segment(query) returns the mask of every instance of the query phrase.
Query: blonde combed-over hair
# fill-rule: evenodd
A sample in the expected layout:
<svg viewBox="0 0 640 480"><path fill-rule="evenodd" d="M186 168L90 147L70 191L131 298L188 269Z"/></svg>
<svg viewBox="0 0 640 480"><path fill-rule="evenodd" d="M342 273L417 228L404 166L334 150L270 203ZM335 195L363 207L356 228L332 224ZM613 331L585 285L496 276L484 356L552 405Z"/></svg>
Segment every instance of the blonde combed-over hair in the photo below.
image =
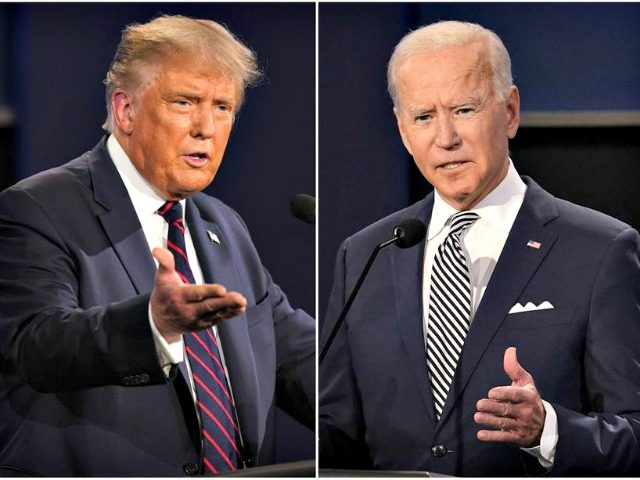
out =
<svg viewBox="0 0 640 480"><path fill-rule="evenodd" d="M106 93L107 118L103 126L106 131L113 132L114 126L111 98L114 91L118 88L136 89L141 86L145 71L167 59L179 57L201 60L213 64L220 74L232 79L236 87L237 101L236 110L240 108L244 98L245 87L256 84L261 75L258 67L255 53L241 42L224 26L212 20L195 19L179 15L162 15L144 24L130 24L124 30L115 55L105 79Z"/></svg>

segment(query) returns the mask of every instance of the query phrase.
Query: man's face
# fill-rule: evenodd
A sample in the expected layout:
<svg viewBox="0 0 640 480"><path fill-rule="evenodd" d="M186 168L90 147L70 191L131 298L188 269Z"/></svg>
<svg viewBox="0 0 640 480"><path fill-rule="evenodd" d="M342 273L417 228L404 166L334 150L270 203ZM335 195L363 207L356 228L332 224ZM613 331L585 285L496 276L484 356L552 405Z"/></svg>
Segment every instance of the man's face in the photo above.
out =
<svg viewBox="0 0 640 480"><path fill-rule="evenodd" d="M237 94L234 83L229 79L222 76L211 67L193 60L173 59L162 62L142 75L147 81L132 93L118 89L114 95L114 102L117 121L116 136L140 173L156 190L158 194L166 199L179 200L204 189L211 183L221 163L231 130L237 101Z"/></svg>
<svg viewBox="0 0 640 480"><path fill-rule="evenodd" d="M484 50L478 43L453 47L443 47L432 52L414 55L401 64L397 71L398 104L394 110L404 145L413 157L420 171L447 203L460 210L472 208L500 183L508 171L508 139L515 137L519 121L519 98L517 89L512 87L506 101L500 103L493 91L489 67Z"/></svg>

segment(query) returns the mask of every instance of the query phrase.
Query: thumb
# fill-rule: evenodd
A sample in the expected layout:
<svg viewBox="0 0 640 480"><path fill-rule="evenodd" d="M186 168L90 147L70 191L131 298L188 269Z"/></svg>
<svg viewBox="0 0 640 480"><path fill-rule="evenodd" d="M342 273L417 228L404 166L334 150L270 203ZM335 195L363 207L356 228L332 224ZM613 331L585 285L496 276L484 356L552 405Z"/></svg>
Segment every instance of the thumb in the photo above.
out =
<svg viewBox="0 0 640 480"><path fill-rule="evenodd" d="M158 268L156 274L156 282L164 280L168 280L169 276L176 276L175 267L175 263L173 255L170 251L166 249L161 247L153 248L152 254L158 262Z"/></svg>
<svg viewBox="0 0 640 480"><path fill-rule="evenodd" d="M522 386L533 383L533 377L519 364L517 357L517 349L514 347L510 347L505 350L504 359L504 371L512 381L512 386Z"/></svg>

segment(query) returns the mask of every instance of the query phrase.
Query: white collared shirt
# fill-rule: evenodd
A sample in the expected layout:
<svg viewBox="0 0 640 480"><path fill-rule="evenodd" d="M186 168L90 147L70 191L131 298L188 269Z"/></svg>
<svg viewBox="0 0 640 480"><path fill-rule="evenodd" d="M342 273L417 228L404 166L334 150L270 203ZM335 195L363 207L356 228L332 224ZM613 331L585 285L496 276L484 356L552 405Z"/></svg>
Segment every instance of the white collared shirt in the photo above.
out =
<svg viewBox="0 0 640 480"><path fill-rule="evenodd" d="M460 237L462 247L469 264L471 291L471 322L474 317L513 224L524 199L526 186L517 173L512 163L510 162L508 173L499 185L471 210L481 216ZM434 196L434 203L431 220L428 227L423 278L423 297L425 332L428 326L429 298L432 268L435 254L440 244L444 241L450 230L449 218L458 211L444 201L436 190Z"/></svg>
<svg viewBox="0 0 640 480"><path fill-rule="evenodd" d="M523 203L527 187L518 174L510 159L508 173L501 183L470 211L477 213L480 218L461 234L460 242L469 266L471 294L471 323L474 318L518 213ZM431 275L434 259L437 249L444 241L450 230L450 217L458 211L443 200L435 190L433 210L427 233L423 274L423 330L425 342L427 337ZM547 402L542 400L547 413L540 446L524 450L538 458L542 466L549 469L553 463L557 441L557 418L553 407Z"/></svg>
<svg viewBox="0 0 640 480"><path fill-rule="evenodd" d="M157 247L165 247L168 234L168 223L156 212L167 201L156 193L152 187L137 170L113 134L107 138L107 149L126 188L137 215L149 247L150 251ZM168 343L158 331L152 318L149 305L149 319L159 360L164 371L167 375L172 364L178 364L184 360L184 343L181 336L177 342ZM197 258L187 223L185 221L185 242L189 261L196 283L203 283L202 273ZM182 199L181 203L184 211L186 201Z"/></svg>
<svg viewBox="0 0 640 480"><path fill-rule="evenodd" d="M137 170L113 134L107 138L107 149L124 184L130 197L151 252L156 247L166 248L169 224L157 212L166 201L154 191L152 187ZM168 376L172 365L184 362L189 374L187 378L194 403L197 403L197 397L188 357L185 353L185 347L182 335L177 342L168 343L157 329L151 313L151 307L149 303L148 312L148 317L159 362L164 372ZM187 222L185 217L183 223L185 230L185 245L189 264L196 284L204 284L204 279ZM229 394L233 400L233 390L230 380L224 354L224 349L216 326L212 326L212 331L217 340L221 363L228 381ZM185 216L186 200L182 200L183 216ZM236 422L240 425L239 419L236 411ZM243 442L241 434L239 441ZM154 257L154 263L158 264Z"/></svg>

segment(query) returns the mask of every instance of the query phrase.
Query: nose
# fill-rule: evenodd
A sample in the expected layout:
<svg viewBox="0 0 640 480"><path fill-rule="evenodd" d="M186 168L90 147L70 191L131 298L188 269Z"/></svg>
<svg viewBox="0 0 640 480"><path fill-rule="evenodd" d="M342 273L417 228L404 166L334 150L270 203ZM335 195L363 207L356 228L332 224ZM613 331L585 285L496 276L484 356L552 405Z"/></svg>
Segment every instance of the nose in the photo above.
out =
<svg viewBox="0 0 640 480"><path fill-rule="evenodd" d="M191 136L195 138L206 139L213 137L215 130L215 122L213 110L208 108L199 108L194 114L192 121L192 127Z"/></svg>
<svg viewBox="0 0 640 480"><path fill-rule="evenodd" d="M436 139L435 143L438 148L449 150L457 148L461 144L461 140L458 135L454 120L445 116L437 119Z"/></svg>

